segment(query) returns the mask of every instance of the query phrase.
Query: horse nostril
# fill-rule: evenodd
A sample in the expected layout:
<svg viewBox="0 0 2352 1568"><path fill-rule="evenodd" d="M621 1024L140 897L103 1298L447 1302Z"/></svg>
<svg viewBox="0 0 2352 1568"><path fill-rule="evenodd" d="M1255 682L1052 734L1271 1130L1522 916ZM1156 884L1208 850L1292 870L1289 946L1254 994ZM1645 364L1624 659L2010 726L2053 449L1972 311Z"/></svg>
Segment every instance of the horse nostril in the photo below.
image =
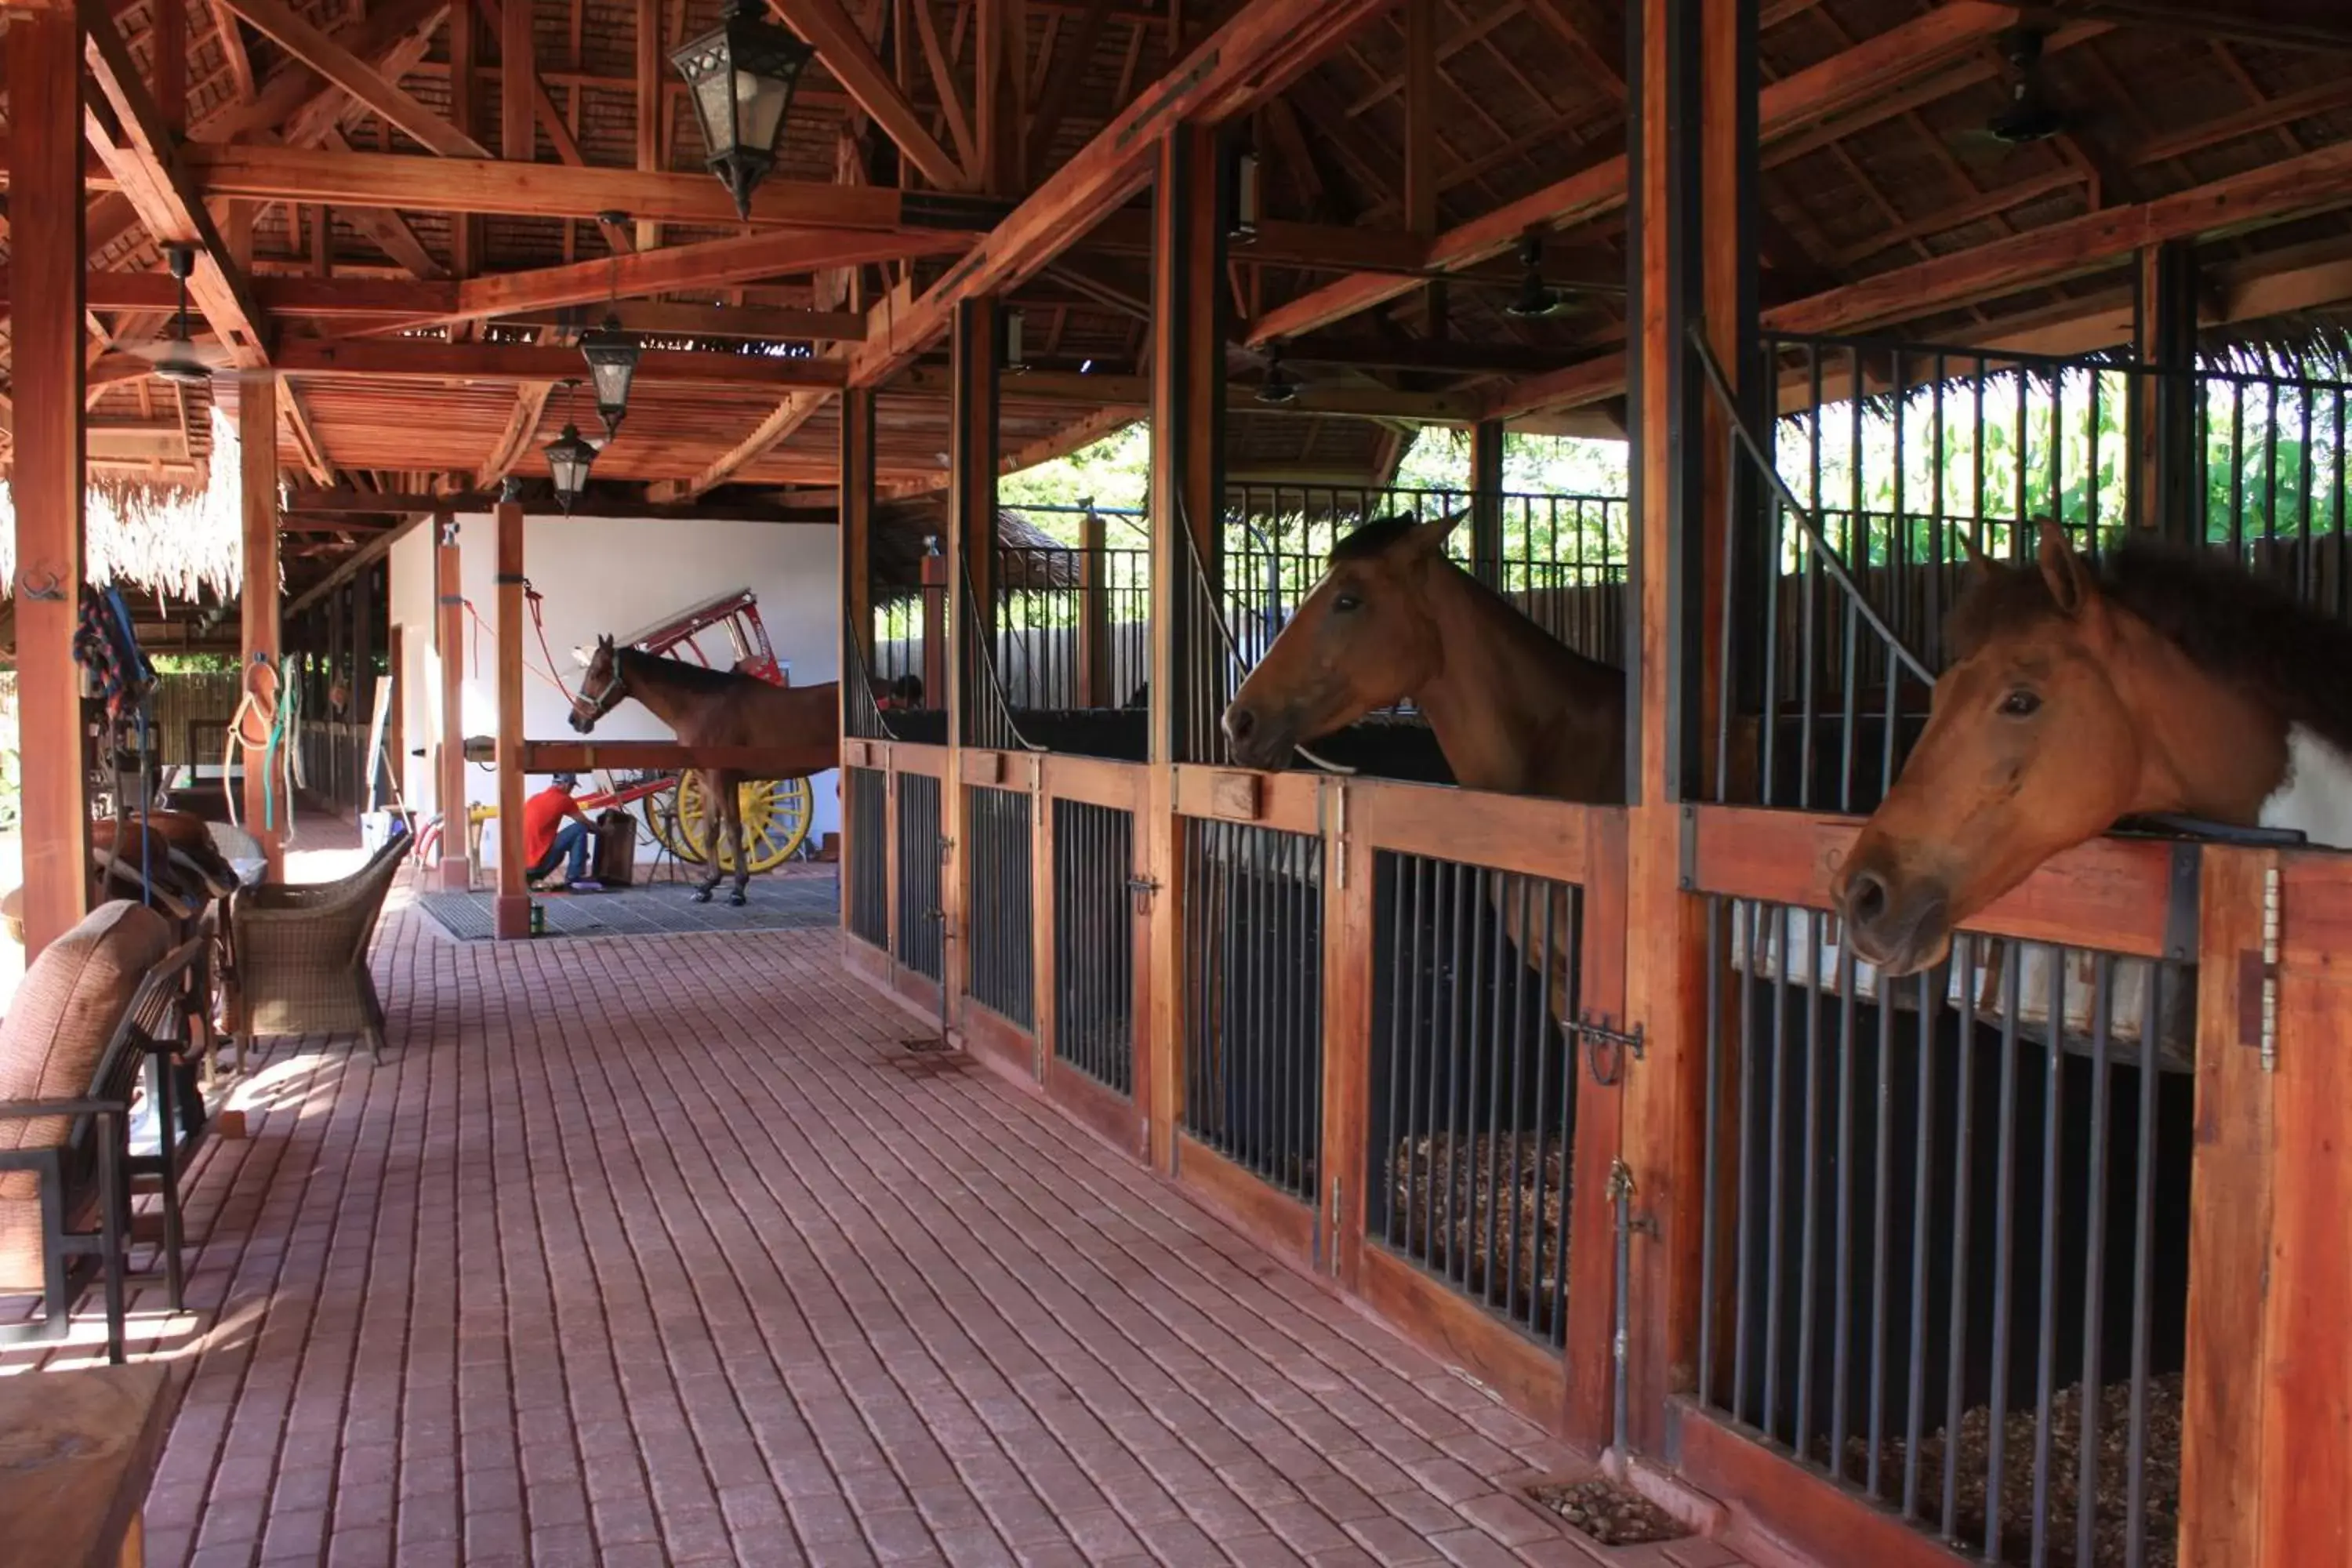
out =
<svg viewBox="0 0 2352 1568"><path fill-rule="evenodd" d="M1230 738L1235 742L1245 741L1254 731L1255 722L1254 712L1237 705L1229 709L1224 719L1224 726Z"/></svg>
<svg viewBox="0 0 2352 1568"><path fill-rule="evenodd" d="M1855 874L1849 881L1846 902L1846 912L1849 919L1866 927L1884 916L1888 906L1888 892L1884 881L1876 873L1863 871Z"/></svg>

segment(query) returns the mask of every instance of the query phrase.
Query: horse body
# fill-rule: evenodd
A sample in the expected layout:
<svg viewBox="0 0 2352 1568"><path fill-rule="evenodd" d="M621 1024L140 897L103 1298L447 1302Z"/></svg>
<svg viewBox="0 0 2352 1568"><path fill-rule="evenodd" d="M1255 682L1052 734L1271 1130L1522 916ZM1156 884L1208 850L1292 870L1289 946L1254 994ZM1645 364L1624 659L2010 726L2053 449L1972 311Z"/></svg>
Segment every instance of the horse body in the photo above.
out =
<svg viewBox="0 0 2352 1568"><path fill-rule="evenodd" d="M1328 573L1245 679L1223 718L1234 760L1252 767L1280 768L1297 745L1336 731L1381 707L1409 700L1426 716L1455 781L1464 787L1595 805L1621 804L1625 797L1626 681L1622 672L1571 651L1445 555L1443 546L1459 517L1425 523L1402 517L1366 524L1335 548ZM1508 893L1508 878L1496 878L1492 890L1503 932L1523 956L1549 949L1548 982L1553 1016L1565 1025L1571 1017L1573 940L1569 890L1556 887L1549 899L1549 940L1541 934L1547 911Z"/></svg>
<svg viewBox="0 0 2352 1568"><path fill-rule="evenodd" d="M739 785L752 779L802 779L838 765L838 686L784 687L734 670L723 671L615 646L610 636L600 639L572 714L572 728L584 734L624 697L634 698L667 726L682 745L758 748L787 753L788 767L756 773L727 769L695 769L713 813L702 848L709 872L696 893L697 901L707 901L725 874L719 849L722 834L736 858L732 904L746 903L750 865L744 842Z"/></svg>
<svg viewBox="0 0 2352 1568"><path fill-rule="evenodd" d="M2178 814L2231 826L2294 827L2316 844L2352 848L2352 692L2340 673L2352 666L2352 631L2235 568L2142 542L2126 542L2095 572L2046 521L2035 567L2018 569L1976 561L1975 578L1951 619L1954 660L1936 684L1929 722L1895 784L1848 850L1831 891L1858 955L1895 976L1930 968L1948 951L1953 930L2022 881L2045 860L2133 816Z"/></svg>

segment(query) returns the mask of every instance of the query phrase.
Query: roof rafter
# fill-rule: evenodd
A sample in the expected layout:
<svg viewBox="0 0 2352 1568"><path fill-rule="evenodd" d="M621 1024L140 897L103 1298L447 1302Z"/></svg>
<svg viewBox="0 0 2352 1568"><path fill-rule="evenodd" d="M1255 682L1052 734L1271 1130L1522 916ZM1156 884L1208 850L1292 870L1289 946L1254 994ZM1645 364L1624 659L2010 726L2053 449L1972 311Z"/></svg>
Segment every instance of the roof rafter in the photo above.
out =
<svg viewBox="0 0 2352 1568"><path fill-rule="evenodd" d="M340 42L278 0L223 0L242 17L386 121L425 146L446 156L486 158L488 150L450 125Z"/></svg>
<svg viewBox="0 0 2352 1568"><path fill-rule="evenodd" d="M971 187L971 172L954 161L923 124L921 119L857 24L837 0L768 0L772 9L816 48L820 58L855 101L932 183L949 191Z"/></svg>

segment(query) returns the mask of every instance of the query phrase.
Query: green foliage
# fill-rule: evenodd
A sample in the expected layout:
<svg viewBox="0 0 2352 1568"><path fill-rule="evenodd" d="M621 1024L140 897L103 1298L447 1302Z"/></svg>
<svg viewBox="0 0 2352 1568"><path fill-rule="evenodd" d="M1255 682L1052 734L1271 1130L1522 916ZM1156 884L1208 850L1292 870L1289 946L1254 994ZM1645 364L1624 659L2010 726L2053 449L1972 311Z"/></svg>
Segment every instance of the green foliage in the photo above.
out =
<svg viewBox="0 0 2352 1568"><path fill-rule="evenodd" d="M239 661L234 656L211 654L153 653L149 656L149 661L158 675L177 675L236 674Z"/></svg>
<svg viewBox="0 0 2352 1568"><path fill-rule="evenodd" d="M1001 478L999 484L1000 504L1014 509L1053 507L1077 509L1089 502L1101 508L1142 510L1149 498L1150 437L1147 421L1139 421L1069 456ZM1081 518L1076 510L1063 512L1037 511L1024 514L1042 531L1073 548L1079 542Z"/></svg>

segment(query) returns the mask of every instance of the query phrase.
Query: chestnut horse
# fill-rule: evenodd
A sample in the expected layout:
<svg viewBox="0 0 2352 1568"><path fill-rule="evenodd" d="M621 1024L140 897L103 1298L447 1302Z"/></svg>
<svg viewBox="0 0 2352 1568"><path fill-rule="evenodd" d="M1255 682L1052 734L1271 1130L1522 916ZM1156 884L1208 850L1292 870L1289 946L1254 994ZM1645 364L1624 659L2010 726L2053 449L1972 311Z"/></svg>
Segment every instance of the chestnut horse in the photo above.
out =
<svg viewBox="0 0 2352 1568"><path fill-rule="evenodd" d="M1451 772L1463 787L1601 805L1624 801L1627 685L1622 672L1568 648L1445 554L1444 542L1462 519L1458 515L1424 523L1408 515L1368 522L1337 543L1326 573L1242 685L1223 718L1230 752L1244 767L1281 768L1296 746L1332 732L1379 709L1408 699L1426 716ZM1554 1017L1569 1022L1572 952L1567 891L1559 889L1550 901L1551 939L1540 935L1544 916L1507 895L1498 879L1495 890L1505 932L1522 954L1550 946L1549 989Z"/></svg>
<svg viewBox="0 0 2352 1568"><path fill-rule="evenodd" d="M788 765L780 771L753 773L730 769L697 769L711 815L701 850L709 871L693 897L707 903L725 873L719 850L722 833L734 855L734 884L729 902L740 907L748 900L749 860L744 843L739 785L751 779L802 779L838 765L839 696L835 684L786 688L752 676L616 647L612 636L600 637L573 706L571 726L584 735L624 698L634 698L667 726L680 743L691 747L753 747L786 754Z"/></svg>
<svg viewBox="0 0 2352 1568"><path fill-rule="evenodd" d="M2134 815L2180 814L2230 826L2299 829L2311 843L2352 848L2352 630L2226 563L2144 542L2126 542L2095 567L2045 519L2035 566L2010 568L1972 554L1971 582L1949 621L1950 666L1936 682L1929 721L1895 784L1845 856L1831 890L1856 954L1896 976L1941 963L1956 928L2025 879L2042 862Z"/></svg>
<svg viewBox="0 0 2352 1568"><path fill-rule="evenodd" d="M1460 521L1459 515L1428 522L1400 516L1366 523L1331 551L1327 574L1299 606L1225 710L1223 722L1233 758L1244 767L1281 768L1296 746L1336 731L1373 710L1408 699L1426 716L1455 781L1465 787L1592 804L1618 804L1624 800L1626 691L1623 673L1572 651L1446 556L1444 543Z"/></svg>

